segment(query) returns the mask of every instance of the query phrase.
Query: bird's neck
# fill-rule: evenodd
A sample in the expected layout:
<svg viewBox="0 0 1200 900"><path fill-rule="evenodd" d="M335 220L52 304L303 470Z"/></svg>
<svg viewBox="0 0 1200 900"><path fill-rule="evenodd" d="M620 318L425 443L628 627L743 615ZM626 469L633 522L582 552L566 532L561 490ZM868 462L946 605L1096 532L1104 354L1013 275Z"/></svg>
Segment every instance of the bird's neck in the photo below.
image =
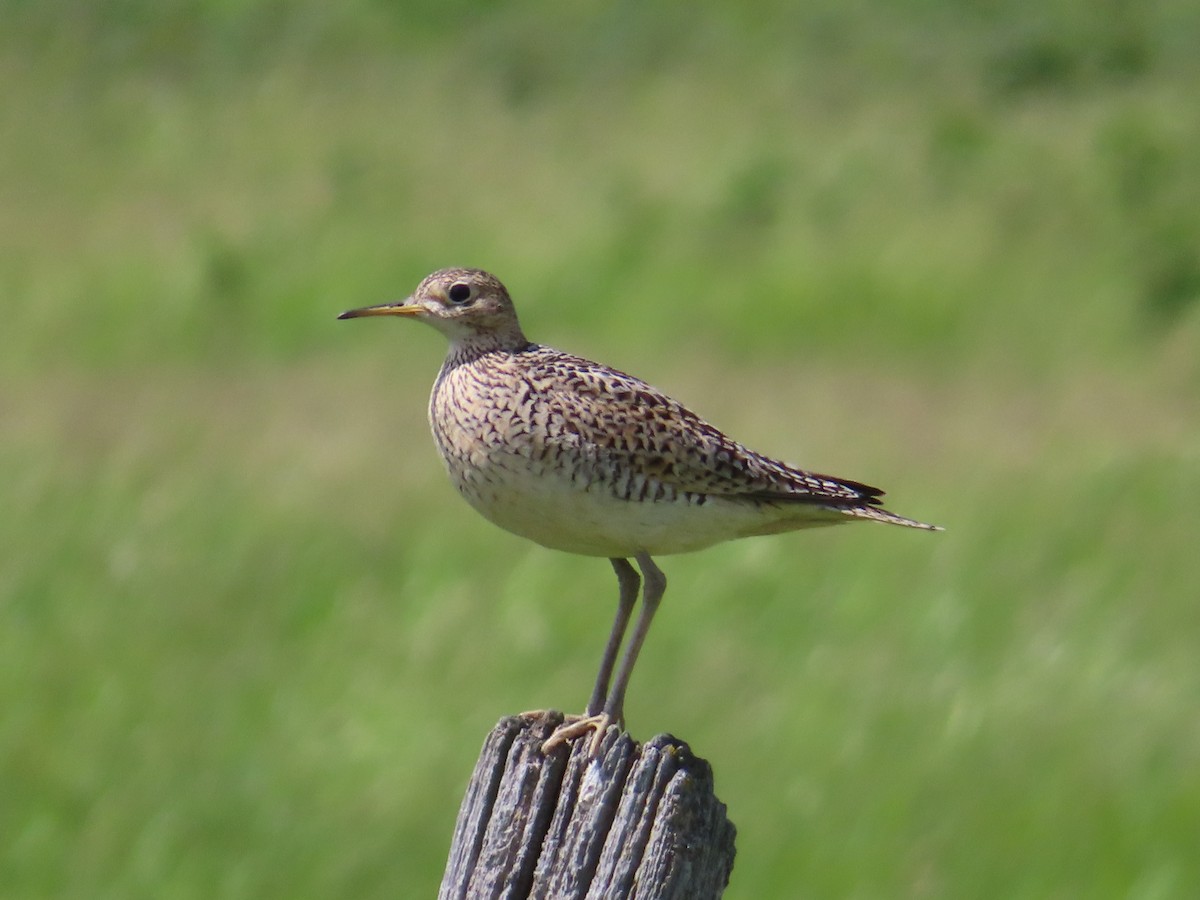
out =
<svg viewBox="0 0 1200 900"><path fill-rule="evenodd" d="M474 334L451 341L443 368L448 369L472 362L490 354L518 353L533 346L519 329L511 332L492 332L485 334Z"/></svg>

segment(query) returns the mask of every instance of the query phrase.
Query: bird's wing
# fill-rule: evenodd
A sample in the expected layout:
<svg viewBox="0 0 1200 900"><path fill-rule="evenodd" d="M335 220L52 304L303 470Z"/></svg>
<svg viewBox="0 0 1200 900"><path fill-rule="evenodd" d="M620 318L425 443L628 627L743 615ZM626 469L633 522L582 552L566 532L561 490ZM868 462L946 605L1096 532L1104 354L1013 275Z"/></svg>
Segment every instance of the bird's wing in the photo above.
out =
<svg viewBox="0 0 1200 900"><path fill-rule="evenodd" d="M861 483L804 471L749 450L665 394L633 376L579 358L559 355L545 364L561 371L547 371L539 402L547 404L546 413L562 423L551 440L569 447L574 458L590 460L602 477L627 472L624 491L654 496L654 487L660 484L675 491L770 502L797 502L840 507L877 506L883 491Z"/></svg>

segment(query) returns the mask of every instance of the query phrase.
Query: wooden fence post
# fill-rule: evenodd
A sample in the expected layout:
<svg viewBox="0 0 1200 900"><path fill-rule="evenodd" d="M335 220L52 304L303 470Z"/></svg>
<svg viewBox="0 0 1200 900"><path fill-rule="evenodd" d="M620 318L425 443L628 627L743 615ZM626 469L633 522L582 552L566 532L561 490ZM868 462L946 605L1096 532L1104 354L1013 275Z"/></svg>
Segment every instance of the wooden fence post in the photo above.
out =
<svg viewBox="0 0 1200 900"><path fill-rule="evenodd" d="M685 742L663 734L640 746L613 726L605 736L597 759L588 759L590 734L542 755L541 744L562 720L561 712L502 719L487 737L460 809L438 900L586 900L714 900L722 894L733 866L735 829L713 792L712 770L707 761L693 756Z"/></svg>

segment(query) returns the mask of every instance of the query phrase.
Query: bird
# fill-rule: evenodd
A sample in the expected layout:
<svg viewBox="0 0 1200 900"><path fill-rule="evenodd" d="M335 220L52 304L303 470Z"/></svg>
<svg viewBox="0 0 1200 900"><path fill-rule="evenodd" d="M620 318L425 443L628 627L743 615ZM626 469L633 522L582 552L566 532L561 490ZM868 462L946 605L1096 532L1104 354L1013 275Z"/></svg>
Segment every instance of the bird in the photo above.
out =
<svg viewBox="0 0 1200 900"><path fill-rule="evenodd" d="M550 549L609 559L618 581L617 609L585 714L567 717L542 746L545 751L593 731L592 756L610 725L625 727L624 707L629 681L668 582L653 557L697 551L728 540L864 520L930 531L942 529L883 509L883 491L861 482L806 471L751 450L647 382L605 365L528 340L508 291L496 276L477 268L445 268L426 276L407 299L344 311L337 319L393 316L427 323L447 337L450 346L430 392L428 415L434 441L454 487L473 508L499 527ZM627 644L625 638L640 590L643 603Z"/></svg>

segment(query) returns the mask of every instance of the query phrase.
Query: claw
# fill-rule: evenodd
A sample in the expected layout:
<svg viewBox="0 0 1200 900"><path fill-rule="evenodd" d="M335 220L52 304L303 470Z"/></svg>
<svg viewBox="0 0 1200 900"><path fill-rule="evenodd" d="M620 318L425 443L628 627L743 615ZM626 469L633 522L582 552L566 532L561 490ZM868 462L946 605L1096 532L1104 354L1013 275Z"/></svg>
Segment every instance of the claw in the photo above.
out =
<svg viewBox="0 0 1200 900"><path fill-rule="evenodd" d="M605 734L612 720L608 714L602 713L597 715L587 716L569 716L551 735L541 746L542 754L547 754L560 745L574 740L590 731L594 731L588 755L592 758L597 757Z"/></svg>

